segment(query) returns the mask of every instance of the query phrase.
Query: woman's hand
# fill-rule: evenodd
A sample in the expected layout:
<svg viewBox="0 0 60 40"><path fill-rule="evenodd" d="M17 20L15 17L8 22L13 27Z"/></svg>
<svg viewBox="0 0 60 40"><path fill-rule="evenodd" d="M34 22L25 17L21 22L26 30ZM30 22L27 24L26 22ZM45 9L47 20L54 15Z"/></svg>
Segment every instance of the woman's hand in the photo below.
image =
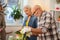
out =
<svg viewBox="0 0 60 40"><path fill-rule="evenodd" d="M31 31L31 27L26 27L26 26L23 28L22 29L20 32L23 34L27 32L30 32Z"/></svg>

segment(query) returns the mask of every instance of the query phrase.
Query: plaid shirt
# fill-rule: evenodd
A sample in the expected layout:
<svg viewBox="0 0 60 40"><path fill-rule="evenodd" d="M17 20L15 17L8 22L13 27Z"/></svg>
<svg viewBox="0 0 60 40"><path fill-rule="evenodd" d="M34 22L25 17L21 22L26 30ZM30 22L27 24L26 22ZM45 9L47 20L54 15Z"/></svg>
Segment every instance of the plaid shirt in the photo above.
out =
<svg viewBox="0 0 60 40"><path fill-rule="evenodd" d="M40 33L38 39L41 40L58 40L58 37L56 24L54 19L51 14L52 13L47 12L43 12L40 18L38 18L38 28L47 28L45 29L47 33L41 34Z"/></svg>

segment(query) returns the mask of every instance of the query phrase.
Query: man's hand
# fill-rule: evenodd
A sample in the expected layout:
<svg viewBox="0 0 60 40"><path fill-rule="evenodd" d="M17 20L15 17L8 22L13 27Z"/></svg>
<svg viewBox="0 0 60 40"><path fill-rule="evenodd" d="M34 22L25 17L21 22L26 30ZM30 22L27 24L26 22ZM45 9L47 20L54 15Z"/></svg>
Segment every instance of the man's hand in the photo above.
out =
<svg viewBox="0 0 60 40"><path fill-rule="evenodd" d="M30 32L31 31L31 27L24 27L20 32L23 34L27 32Z"/></svg>

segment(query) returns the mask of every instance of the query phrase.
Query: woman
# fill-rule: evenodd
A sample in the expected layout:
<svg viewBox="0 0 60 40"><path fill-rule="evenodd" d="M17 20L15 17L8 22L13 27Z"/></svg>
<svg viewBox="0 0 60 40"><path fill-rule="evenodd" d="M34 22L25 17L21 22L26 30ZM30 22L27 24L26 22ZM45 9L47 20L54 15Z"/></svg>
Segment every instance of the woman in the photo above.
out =
<svg viewBox="0 0 60 40"><path fill-rule="evenodd" d="M29 26L33 28L37 28L37 18L36 17L32 15L31 8L29 6L25 6L24 9L25 14L26 12L27 17L25 19L23 26L27 26L28 27ZM27 39L30 40L37 40L37 36L32 35Z"/></svg>
<svg viewBox="0 0 60 40"><path fill-rule="evenodd" d="M0 37L1 40L6 40L6 35L5 28L6 28L4 16L4 9L0 3L0 35L1 39Z"/></svg>

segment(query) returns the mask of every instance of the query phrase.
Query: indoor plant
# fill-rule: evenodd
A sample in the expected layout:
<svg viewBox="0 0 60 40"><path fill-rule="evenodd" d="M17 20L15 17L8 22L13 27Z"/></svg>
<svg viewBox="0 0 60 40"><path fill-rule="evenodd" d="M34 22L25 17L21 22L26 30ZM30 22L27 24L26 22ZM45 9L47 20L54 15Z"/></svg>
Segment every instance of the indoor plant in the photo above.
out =
<svg viewBox="0 0 60 40"><path fill-rule="evenodd" d="M11 8L13 9L13 13L12 11L11 15L15 21L21 19L19 18L23 18L21 11L21 9L17 7Z"/></svg>
<svg viewBox="0 0 60 40"><path fill-rule="evenodd" d="M56 0L56 1L59 5L60 1L60 0Z"/></svg>
<svg viewBox="0 0 60 40"><path fill-rule="evenodd" d="M60 21L60 15L58 18L58 21Z"/></svg>

